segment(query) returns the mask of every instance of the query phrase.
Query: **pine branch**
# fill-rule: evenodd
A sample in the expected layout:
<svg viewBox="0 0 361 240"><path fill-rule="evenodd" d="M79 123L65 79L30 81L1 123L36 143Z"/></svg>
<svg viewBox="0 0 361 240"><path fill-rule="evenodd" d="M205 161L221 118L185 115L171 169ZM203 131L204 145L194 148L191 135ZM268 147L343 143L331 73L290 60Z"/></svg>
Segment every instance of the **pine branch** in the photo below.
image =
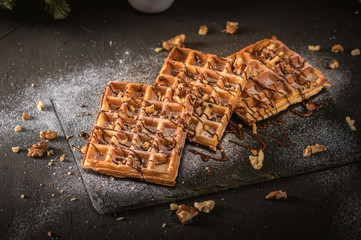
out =
<svg viewBox="0 0 361 240"><path fill-rule="evenodd" d="M0 7L2 7L4 9L12 10L12 9L15 5L17 1L18 0L0 0Z"/></svg>
<svg viewBox="0 0 361 240"><path fill-rule="evenodd" d="M53 19L62 19L66 18L71 10L66 0L44 0L45 6L45 10L55 18Z"/></svg>

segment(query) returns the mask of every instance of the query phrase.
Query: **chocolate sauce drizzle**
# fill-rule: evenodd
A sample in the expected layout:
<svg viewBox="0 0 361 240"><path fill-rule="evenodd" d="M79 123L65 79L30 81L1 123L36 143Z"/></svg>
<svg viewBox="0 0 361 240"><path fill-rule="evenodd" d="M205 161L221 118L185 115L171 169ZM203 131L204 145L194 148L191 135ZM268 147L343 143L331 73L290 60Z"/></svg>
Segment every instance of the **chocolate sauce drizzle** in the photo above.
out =
<svg viewBox="0 0 361 240"><path fill-rule="evenodd" d="M208 162L210 159L218 161L228 161L228 158L226 154L222 148L221 146L217 145L217 150L218 148L221 153L222 157L220 158L219 158L209 155L202 153L193 149L189 149L189 153L190 152L196 155L200 155L202 160L205 162Z"/></svg>
<svg viewBox="0 0 361 240"><path fill-rule="evenodd" d="M319 103L312 102L311 100L307 99L303 101L302 104L303 107L306 112L299 112L293 109L289 111L299 116L304 117L304 118L310 116L314 113L315 110L318 110L323 107L323 105Z"/></svg>

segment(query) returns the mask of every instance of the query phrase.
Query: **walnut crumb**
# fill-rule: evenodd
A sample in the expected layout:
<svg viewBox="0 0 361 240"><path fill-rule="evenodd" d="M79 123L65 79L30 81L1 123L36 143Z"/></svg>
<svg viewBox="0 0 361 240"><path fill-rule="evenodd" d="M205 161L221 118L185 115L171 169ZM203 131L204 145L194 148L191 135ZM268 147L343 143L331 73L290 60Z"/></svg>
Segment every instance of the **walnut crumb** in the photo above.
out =
<svg viewBox="0 0 361 240"><path fill-rule="evenodd" d="M119 217L115 219L118 221L120 221L125 220L125 217Z"/></svg>
<svg viewBox="0 0 361 240"><path fill-rule="evenodd" d="M70 201L76 201L78 199L74 198L71 198Z"/></svg>
<svg viewBox="0 0 361 240"><path fill-rule="evenodd" d="M53 155L54 153L54 151L52 150L48 150L47 152L47 156Z"/></svg>
<svg viewBox="0 0 361 240"><path fill-rule="evenodd" d="M254 156L257 156L258 155L258 151L256 149L252 149L251 152Z"/></svg>
<svg viewBox="0 0 361 240"><path fill-rule="evenodd" d="M153 104L145 108L145 110L147 114L151 114L154 110L154 105Z"/></svg>
<svg viewBox="0 0 361 240"><path fill-rule="evenodd" d="M24 112L22 116L23 121L24 120L29 120L33 118L31 116Z"/></svg>
<svg viewBox="0 0 361 240"><path fill-rule="evenodd" d="M39 99L36 103L36 108L40 111L42 111L44 109L44 105L43 104Z"/></svg>
<svg viewBox="0 0 361 240"><path fill-rule="evenodd" d="M257 133L257 126L254 122L252 125L252 132L255 136Z"/></svg>
<svg viewBox="0 0 361 240"><path fill-rule="evenodd" d="M14 131L16 132L20 132L22 130L21 126L17 125L16 127L15 125Z"/></svg>
<svg viewBox="0 0 361 240"><path fill-rule="evenodd" d="M52 237L52 235L53 235L51 231L48 231L47 233L48 237Z"/></svg>
<svg viewBox="0 0 361 240"><path fill-rule="evenodd" d="M164 41L162 45L165 50L170 50L174 47L176 46L179 47L183 47L185 42L186 36L185 34L181 34L177 36L175 36L175 37L168 40L169 41Z"/></svg>
<svg viewBox="0 0 361 240"><path fill-rule="evenodd" d="M349 126L352 131L356 131L356 129L354 125L355 121L356 120L352 120L350 117L346 117L346 122L347 122Z"/></svg>
<svg viewBox="0 0 361 240"><path fill-rule="evenodd" d="M354 49L351 51L351 55L353 56L357 56L360 55L360 50L358 49Z"/></svg>
<svg viewBox="0 0 361 240"><path fill-rule="evenodd" d="M312 154L320 152L325 151L328 149L323 145L315 144L317 145L311 145L307 146L307 147L303 152L303 157L308 157Z"/></svg>
<svg viewBox="0 0 361 240"><path fill-rule="evenodd" d="M179 210L177 209L179 208L178 204L175 203L171 203L170 206L170 210L173 211Z"/></svg>
<svg viewBox="0 0 361 240"><path fill-rule="evenodd" d="M65 192L63 190L59 190L59 193L62 194Z"/></svg>
<svg viewBox="0 0 361 240"><path fill-rule="evenodd" d="M14 153L18 153L20 149L19 147L12 147L12 150Z"/></svg>
<svg viewBox="0 0 361 240"><path fill-rule="evenodd" d="M343 46L339 44L336 44L331 47L331 51L335 53L342 52L344 52L344 47Z"/></svg>
<svg viewBox="0 0 361 240"><path fill-rule="evenodd" d="M48 146L47 144L41 141L39 143L35 144L30 148L29 147L27 156L30 157L40 157L44 155L47 152Z"/></svg>
<svg viewBox="0 0 361 240"><path fill-rule="evenodd" d="M235 22L227 21L226 25L226 29L222 30L222 32L226 32L228 34L233 34L237 31L239 27L239 23L237 22Z"/></svg>
<svg viewBox="0 0 361 240"><path fill-rule="evenodd" d="M65 159L66 155L64 154L62 154L60 158L60 162L61 160L63 162Z"/></svg>
<svg viewBox="0 0 361 240"><path fill-rule="evenodd" d="M263 149L260 149L257 156L249 156L249 159L251 164L254 169L259 170L262 168L264 159L264 154L262 150Z"/></svg>
<svg viewBox="0 0 361 240"><path fill-rule="evenodd" d="M283 199L281 198L286 199L287 197L287 193L281 190L276 190L278 191L274 191L270 192L266 197L265 195L265 199L269 200L270 199L274 199L278 200L279 199Z"/></svg>
<svg viewBox="0 0 361 240"><path fill-rule="evenodd" d="M164 49L160 48L155 48L154 51L156 52L160 52Z"/></svg>
<svg viewBox="0 0 361 240"><path fill-rule="evenodd" d="M165 228L167 226L166 223L163 223L162 226L162 228Z"/></svg>
<svg viewBox="0 0 361 240"><path fill-rule="evenodd" d="M25 194L21 194L20 198L21 197L23 199L27 198L26 197Z"/></svg>
<svg viewBox="0 0 361 240"><path fill-rule="evenodd" d="M41 131L40 134L40 138L47 140L52 140L56 138L57 137L57 133L54 131L49 131L45 132Z"/></svg>
<svg viewBox="0 0 361 240"><path fill-rule="evenodd" d="M308 49L311 51L319 51L320 49L320 45L308 45Z"/></svg>
<svg viewBox="0 0 361 240"><path fill-rule="evenodd" d="M333 70L337 68L339 68L339 62L335 59L331 60L328 64L328 68Z"/></svg>
<svg viewBox="0 0 361 240"><path fill-rule="evenodd" d="M72 172L68 172L67 175L72 175Z"/></svg>
<svg viewBox="0 0 361 240"><path fill-rule="evenodd" d="M212 210L213 210L214 206L215 206L215 202L212 200L207 200L209 201L200 202L196 202L194 203L194 207L199 211L201 212L208 213Z"/></svg>
<svg viewBox="0 0 361 240"><path fill-rule="evenodd" d="M198 214L198 213L193 207L189 207L183 204L181 205L180 205L176 213L178 217L182 224L185 224Z"/></svg>
<svg viewBox="0 0 361 240"><path fill-rule="evenodd" d="M206 172L207 171L209 173L212 171L208 168L210 167L205 166L207 167L204 168Z"/></svg>
<svg viewBox="0 0 361 240"><path fill-rule="evenodd" d="M204 25L200 26L198 33L200 35L206 35L208 32L208 27Z"/></svg>

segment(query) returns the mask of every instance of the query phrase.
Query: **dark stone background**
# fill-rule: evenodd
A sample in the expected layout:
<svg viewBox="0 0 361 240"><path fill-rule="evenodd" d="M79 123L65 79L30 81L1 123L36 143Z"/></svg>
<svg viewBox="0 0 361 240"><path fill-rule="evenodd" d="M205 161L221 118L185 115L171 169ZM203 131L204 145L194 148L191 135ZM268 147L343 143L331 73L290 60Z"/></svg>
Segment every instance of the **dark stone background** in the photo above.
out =
<svg viewBox="0 0 361 240"><path fill-rule="evenodd" d="M52 108L57 99L70 97L59 92L64 88L75 94L78 80L99 78L99 82L89 80L88 87L99 93L110 78L119 78L135 81L146 76L153 82L167 53L154 53L152 49L161 45L161 41L180 33L187 34L186 46L225 57L258 40L275 35L289 47L299 53L328 77L333 86L328 92L335 103L337 122L343 122L347 115L355 119L357 130L361 121L360 92L361 56L351 58L350 51L355 48L361 48L361 14L354 13L361 10L361 3L357 1L304 1L300 2L282 1L178 1L168 11L155 15L140 14L123 1L79 1L71 3L72 13L65 21L54 21L42 12L39 1L23 1L11 12L0 10L0 112L2 120L0 124L1 153L0 170L0 238L12 239L47 238L46 231L52 231L57 237L65 239L114 238L138 239L147 237L151 239L186 238L237 238L256 239L260 238L303 239L360 239L361 164L357 163L225 191L179 202L192 205L194 201L214 199L217 206L210 215L200 214L189 226L183 226L165 204L114 215L99 215L92 206L68 146L64 142L65 135L50 144L56 155L36 160L26 158L24 150L17 155L11 152L11 147L22 144L32 144L39 141L38 132L46 127L61 132L61 127ZM265 201L264 197L270 190L284 189L290 197L284 201ZM227 20L238 21L241 27L235 36L228 36L220 33ZM43 97L47 110L38 115L32 104ZM342 54L330 53L329 48L336 43L342 43L346 51ZM333 57L340 61L340 68L332 72L325 67ZM209 36L197 36L198 27L204 24L210 28ZM36 118L25 123L19 118L24 110ZM307 50L308 44L321 45L321 51L315 54ZM18 134L13 134L13 127L18 124L22 125L24 130ZM69 157L63 164L58 160L63 152ZM93 114L87 118L79 117L79 122L93 121ZM100 70L93 73L88 69L108 69L103 76ZM83 143L75 136L72 143L79 146ZM51 158L55 159L55 166L47 165ZM99 101L97 96L91 96L88 101ZM80 98L78 104L86 104L87 99ZM117 216L124 216L126 220L116 221ZM86 110L74 109L74 115ZM161 229L163 223L167 224L167 228ZM355 133L360 140L360 131ZM60 189L64 189L64 194L59 194ZM19 198L24 193L27 199ZM78 200L73 202L69 200L74 197ZM147 50L147 58L142 57ZM126 65L134 66L127 70ZM119 65L119 59L125 60ZM114 42L110 48L109 41ZM30 87L35 82L35 88Z"/></svg>

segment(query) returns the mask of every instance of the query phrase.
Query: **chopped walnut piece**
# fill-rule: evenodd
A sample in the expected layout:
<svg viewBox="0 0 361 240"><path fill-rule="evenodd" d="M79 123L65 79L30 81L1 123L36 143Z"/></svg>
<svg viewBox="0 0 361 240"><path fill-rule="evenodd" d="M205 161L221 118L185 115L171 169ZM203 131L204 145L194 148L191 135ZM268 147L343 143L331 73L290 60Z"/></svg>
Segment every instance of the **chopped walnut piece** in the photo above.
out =
<svg viewBox="0 0 361 240"><path fill-rule="evenodd" d="M262 168L264 159L264 154L262 150L263 149L260 149L257 156L249 156L249 159L251 164L254 169L259 170Z"/></svg>
<svg viewBox="0 0 361 240"><path fill-rule="evenodd" d="M189 207L183 204L181 205L180 205L176 213L178 217L182 224L185 224L198 214L198 213L193 207Z"/></svg>
<svg viewBox="0 0 361 240"><path fill-rule="evenodd" d="M252 133L256 135L257 133L257 126L254 122L252 125Z"/></svg>
<svg viewBox="0 0 361 240"><path fill-rule="evenodd" d="M134 106L132 105L128 105L128 109L132 112L136 111L135 110Z"/></svg>
<svg viewBox="0 0 361 240"><path fill-rule="evenodd" d="M24 112L22 116L23 121L24 120L29 120L33 118L31 116Z"/></svg>
<svg viewBox="0 0 361 240"><path fill-rule="evenodd" d="M358 49L354 49L351 51L351 55L353 56L357 56L360 55L360 50Z"/></svg>
<svg viewBox="0 0 361 240"><path fill-rule="evenodd" d="M335 53L342 52L344 52L344 47L343 46L339 44L336 44L332 46L331 51Z"/></svg>
<svg viewBox="0 0 361 240"><path fill-rule="evenodd" d="M43 104L39 99L36 103L36 108L40 111L42 111L44 109L44 105Z"/></svg>
<svg viewBox="0 0 361 240"><path fill-rule="evenodd" d="M19 147L12 147L12 150L14 153L18 153L20 149Z"/></svg>
<svg viewBox="0 0 361 240"><path fill-rule="evenodd" d="M65 159L66 155L64 154L62 154L60 158L60 162L61 160L63 162Z"/></svg>
<svg viewBox="0 0 361 240"><path fill-rule="evenodd" d="M319 51L320 50L320 46L318 45L308 45L308 49L311 51Z"/></svg>
<svg viewBox="0 0 361 240"><path fill-rule="evenodd" d="M267 68L268 67L272 67L280 60L279 56L275 56L275 57L266 63Z"/></svg>
<svg viewBox="0 0 361 240"><path fill-rule="evenodd" d="M145 150L147 151L149 148L150 147L150 143L148 142L144 142L146 143L143 143L141 147Z"/></svg>
<svg viewBox="0 0 361 240"><path fill-rule="evenodd" d="M162 45L165 50L171 50L171 49L176 46L181 47L185 46L184 45L185 39L186 39L186 35L185 34L181 34L177 36L175 36L175 37L168 40L169 41L164 41Z"/></svg>
<svg viewBox="0 0 361 240"><path fill-rule="evenodd" d="M251 151L254 156L257 156L258 155L258 151L256 149L252 149Z"/></svg>
<svg viewBox="0 0 361 240"><path fill-rule="evenodd" d="M127 144L128 143L128 139L127 138L121 141L122 146L123 145Z"/></svg>
<svg viewBox="0 0 361 240"><path fill-rule="evenodd" d="M27 198L26 197L25 194L21 194L20 198L21 197L23 199Z"/></svg>
<svg viewBox="0 0 361 240"><path fill-rule="evenodd" d="M278 200L279 199L283 199L281 198L286 199L287 197L287 196L286 192L285 192L281 190L276 190L278 191L274 191L270 192L266 197L265 195L265 199L269 200L270 199L274 199Z"/></svg>
<svg viewBox="0 0 361 240"><path fill-rule="evenodd" d="M115 219L118 221L120 221L125 220L125 217L119 217Z"/></svg>
<svg viewBox="0 0 361 240"><path fill-rule="evenodd" d="M311 145L307 146L307 147L303 152L303 157L308 157L312 154L320 152L325 151L328 149L323 145L315 144L317 145Z"/></svg>
<svg viewBox="0 0 361 240"><path fill-rule="evenodd" d="M178 204L175 203L171 203L170 206L170 210L173 211L179 210L177 209L179 208Z"/></svg>
<svg viewBox="0 0 361 240"><path fill-rule="evenodd" d="M200 35L206 35L208 32L208 27L204 25L200 26L198 33Z"/></svg>
<svg viewBox="0 0 361 240"><path fill-rule="evenodd" d="M154 105L151 105L147 107L146 106L145 110L147 114L149 114L153 112L154 110Z"/></svg>
<svg viewBox="0 0 361 240"><path fill-rule="evenodd" d="M239 27L239 23L237 22L235 22L227 21L226 25L226 29L222 30L222 32L226 32L228 34L233 34L237 31Z"/></svg>
<svg viewBox="0 0 361 240"><path fill-rule="evenodd" d="M29 147L27 156L30 157L40 157L44 155L47 152L48 146L47 144L41 141L39 143L35 144L30 148Z"/></svg>
<svg viewBox="0 0 361 240"><path fill-rule="evenodd" d="M165 228L167 226L166 223L163 223L162 226L162 228Z"/></svg>
<svg viewBox="0 0 361 240"><path fill-rule="evenodd" d="M331 60L328 64L328 68L332 69L333 70L337 68L339 68L339 62L335 59Z"/></svg>
<svg viewBox="0 0 361 240"><path fill-rule="evenodd" d="M16 132L20 132L22 130L21 126L17 125L16 127L15 125L14 131Z"/></svg>
<svg viewBox="0 0 361 240"><path fill-rule="evenodd" d="M208 94L204 94L202 98L202 100L207 101L208 101L210 97L209 96Z"/></svg>
<svg viewBox="0 0 361 240"><path fill-rule="evenodd" d="M349 126L352 131L356 131L356 129L354 125L355 121L356 120L352 120L350 117L346 117L346 122L347 122Z"/></svg>
<svg viewBox="0 0 361 240"><path fill-rule="evenodd" d="M71 198L70 201L76 201L78 199L74 198Z"/></svg>
<svg viewBox="0 0 361 240"><path fill-rule="evenodd" d="M54 131L49 131L45 132L41 131L40 134L40 138L48 140L52 140L56 138L57 137L57 133Z"/></svg>
<svg viewBox="0 0 361 240"><path fill-rule="evenodd" d="M215 206L215 202L212 200L207 200L209 201L200 202L196 202L194 203L194 207L199 211L201 212L208 213L212 210L213 210L214 206Z"/></svg>
<svg viewBox="0 0 361 240"><path fill-rule="evenodd" d="M206 132L209 128L209 125L205 125L207 124L203 125L203 128Z"/></svg>
<svg viewBox="0 0 361 240"><path fill-rule="evenodd" d="M52 237L52 232L50 231L47 232L48 237Z"/></svg>
<svg viewBox="0 0 361 240"><path fill-rule="evenodd" d="M160 48L155 48L154 51L156 52L160 52L164 49Z"/></svg>

